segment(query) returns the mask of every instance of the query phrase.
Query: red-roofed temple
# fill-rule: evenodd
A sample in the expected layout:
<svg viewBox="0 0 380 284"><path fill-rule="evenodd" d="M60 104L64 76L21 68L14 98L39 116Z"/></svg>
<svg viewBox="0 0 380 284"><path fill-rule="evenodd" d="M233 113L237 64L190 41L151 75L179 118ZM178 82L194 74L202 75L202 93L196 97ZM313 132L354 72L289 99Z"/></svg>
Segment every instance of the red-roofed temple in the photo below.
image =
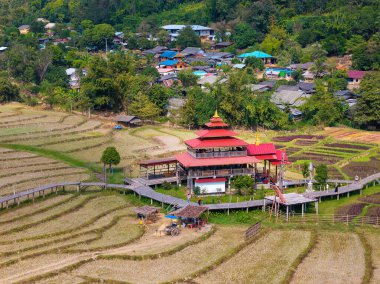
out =
<svg viewBox="0 0 380 284"><path fill-rule="evenodd" d="M205 128L203 130L196 132L197 138L185 141L187 148L186 152L176 155L174 159L167 159L167 163L177 161L176 172L178 182L186 179L188 188L193 191L194 187L200 187L203 193L207 194L224 193L230 184L230 179L238 175L249 175L255 178L261 177L269 183L269 178L270 164L277 166L287 162L287 158L283 151L275 149L273 143L251 145L244 141L235 137L237 134L229 128L229 125L225 123L216 112L209 122L205 124ZM149 179L150 173L154 172L154 177L159 178L164 176L157 176L155 165L159 165L161 170L166 161L162 160L151 160L140 164L144 170L142 175ZM257 163L264 163L264 169L260 174L257 168ZM268 161L269 167L267 171L266 164Z"/></svg>

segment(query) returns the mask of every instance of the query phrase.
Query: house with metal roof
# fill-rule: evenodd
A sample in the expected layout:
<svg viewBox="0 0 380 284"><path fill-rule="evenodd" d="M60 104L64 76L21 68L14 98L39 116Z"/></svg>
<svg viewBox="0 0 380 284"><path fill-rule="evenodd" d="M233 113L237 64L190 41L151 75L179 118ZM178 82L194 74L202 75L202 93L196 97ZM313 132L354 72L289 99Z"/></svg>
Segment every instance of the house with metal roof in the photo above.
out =
<svg viewBox="0 0 380 284"><path fill-rule="evenodd" d="M28 34L30 31L30 26L28 25L20 25L22 26L18 27L18 29L21 35L22 34Z"/></svg>
<svg viewBox="0 0 380 284"><path fill-rule="evenodd" d="M173 59L177 54L177 52L169 50L164 51L162 54L160 54L159 58L162 59Z"/></svg>
<svg viewBox="0 0 380 284"><path fill-rule="evenodd" d="M360 87L361 80L362 80L366 73L366 71L354 70L348 70L347 73L347 78L349 86L349 87L353 88L357 88Z"/></svg>
<svg viewBox="0 0 380 284"><path fill-rule="evenodd" d="M269 64L273 63L274 59L275 58L271 55L261 51L254 51L252 52L244 53L239 55L238 58L243 59L241 60L245 61L245 59L249 57L253 57L261 59L264 61L264 64Z"/></svg>
<svg viewBox="0 0 380 284"><path fill-rule="evenodd" d="M190 26L193 30L199 37L208 39L209 40L214 40L215 35L215 31L211 28L199 25L190 25ZM178 36L180 31L186 27L186 25L167 25L160 27L165 30L169 33L169 36L171 41L175 41L176 40Z"/></svg>

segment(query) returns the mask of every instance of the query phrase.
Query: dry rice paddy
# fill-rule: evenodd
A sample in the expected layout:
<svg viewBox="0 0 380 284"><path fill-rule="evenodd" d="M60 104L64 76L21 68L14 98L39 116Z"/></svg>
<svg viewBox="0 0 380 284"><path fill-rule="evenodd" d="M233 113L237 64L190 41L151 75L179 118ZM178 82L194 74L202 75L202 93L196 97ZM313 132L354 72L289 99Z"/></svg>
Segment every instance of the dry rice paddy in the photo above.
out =
<svg viewBox="0 0 380 284"><path fill-rule="evenodd" d="M380 240L380 234L366 234L365 236L370 245L372 258L372 264L374 269L373 271L373 275L370 283L380 283L380 246L379 248Z"/></svg>
<svg viewBox="0 0 380 284"><path fill-rule="evenodd" d="M325 232L319 235L318 242L315 247L299 266L293 278L292 283L361 283L365 272L365 267L364 250L359 238L356 234L350 233Z"/></svg>
<svg viewBox="0 0 380 284"><path fill-rule="evenodd" d="M84 265L76 270L72 271L73 275L90 275L95 278L116 280L137 283L155 283L168 281L186 276L212 264L220 258L244 242L243 235L244 228L237 228L221 227L214 235L202 242L186 248L173 255L162 258L161 259L136 261L128 260L98 260Z"/></svg>
<svg viewBox="0 0 380 284"><path fill-rule="evenodd" d="M274 231L267 234L254 243L248 246L238 253L233 257L215 269L200 278L194 280L198 283L281 283L285 275L293 262L304 249L308 246L310 239L310 232L304 231Z"/></svg>

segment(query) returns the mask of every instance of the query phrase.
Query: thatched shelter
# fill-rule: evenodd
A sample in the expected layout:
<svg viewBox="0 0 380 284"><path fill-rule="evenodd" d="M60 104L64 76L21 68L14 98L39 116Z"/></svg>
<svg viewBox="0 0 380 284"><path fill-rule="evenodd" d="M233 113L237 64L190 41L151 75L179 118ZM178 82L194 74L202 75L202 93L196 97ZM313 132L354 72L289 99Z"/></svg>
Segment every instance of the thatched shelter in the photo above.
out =
<svg viewBox="0 0 380 284"><path fill-rule="evenodd" d="M154 222L157 220L158 208L152 206L144 205L144 206L136 208L135 211L136 212L139 219L143 219L146 221L150 221Z"/></svg>

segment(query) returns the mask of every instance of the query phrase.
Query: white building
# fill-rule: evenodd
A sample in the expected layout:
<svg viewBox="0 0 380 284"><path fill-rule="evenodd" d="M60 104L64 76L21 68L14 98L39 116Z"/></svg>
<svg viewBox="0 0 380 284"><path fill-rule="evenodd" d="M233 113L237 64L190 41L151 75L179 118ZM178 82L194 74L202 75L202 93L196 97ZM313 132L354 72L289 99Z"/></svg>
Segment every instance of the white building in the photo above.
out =
<svg viewBox="0 0 380 284"><path fill-rule="evenodd" d="M199 25L191 25L191 27L197 35L203 38L210 40L214 40L215 38L215 31L211 28ZM185 25L166 25L161 27L168 32L170 37L170 41L175 41L179 34L180 30L181 30L187 26Z"/></svg>
<svg viewBox="0 0 380 284"><path fill-rule="evenodd" d="M195 180L195 187L199 187L201 191L201 194L216 194L225 193L226 183L226 178L210 178L208 179L201 179Z"/></svg>

